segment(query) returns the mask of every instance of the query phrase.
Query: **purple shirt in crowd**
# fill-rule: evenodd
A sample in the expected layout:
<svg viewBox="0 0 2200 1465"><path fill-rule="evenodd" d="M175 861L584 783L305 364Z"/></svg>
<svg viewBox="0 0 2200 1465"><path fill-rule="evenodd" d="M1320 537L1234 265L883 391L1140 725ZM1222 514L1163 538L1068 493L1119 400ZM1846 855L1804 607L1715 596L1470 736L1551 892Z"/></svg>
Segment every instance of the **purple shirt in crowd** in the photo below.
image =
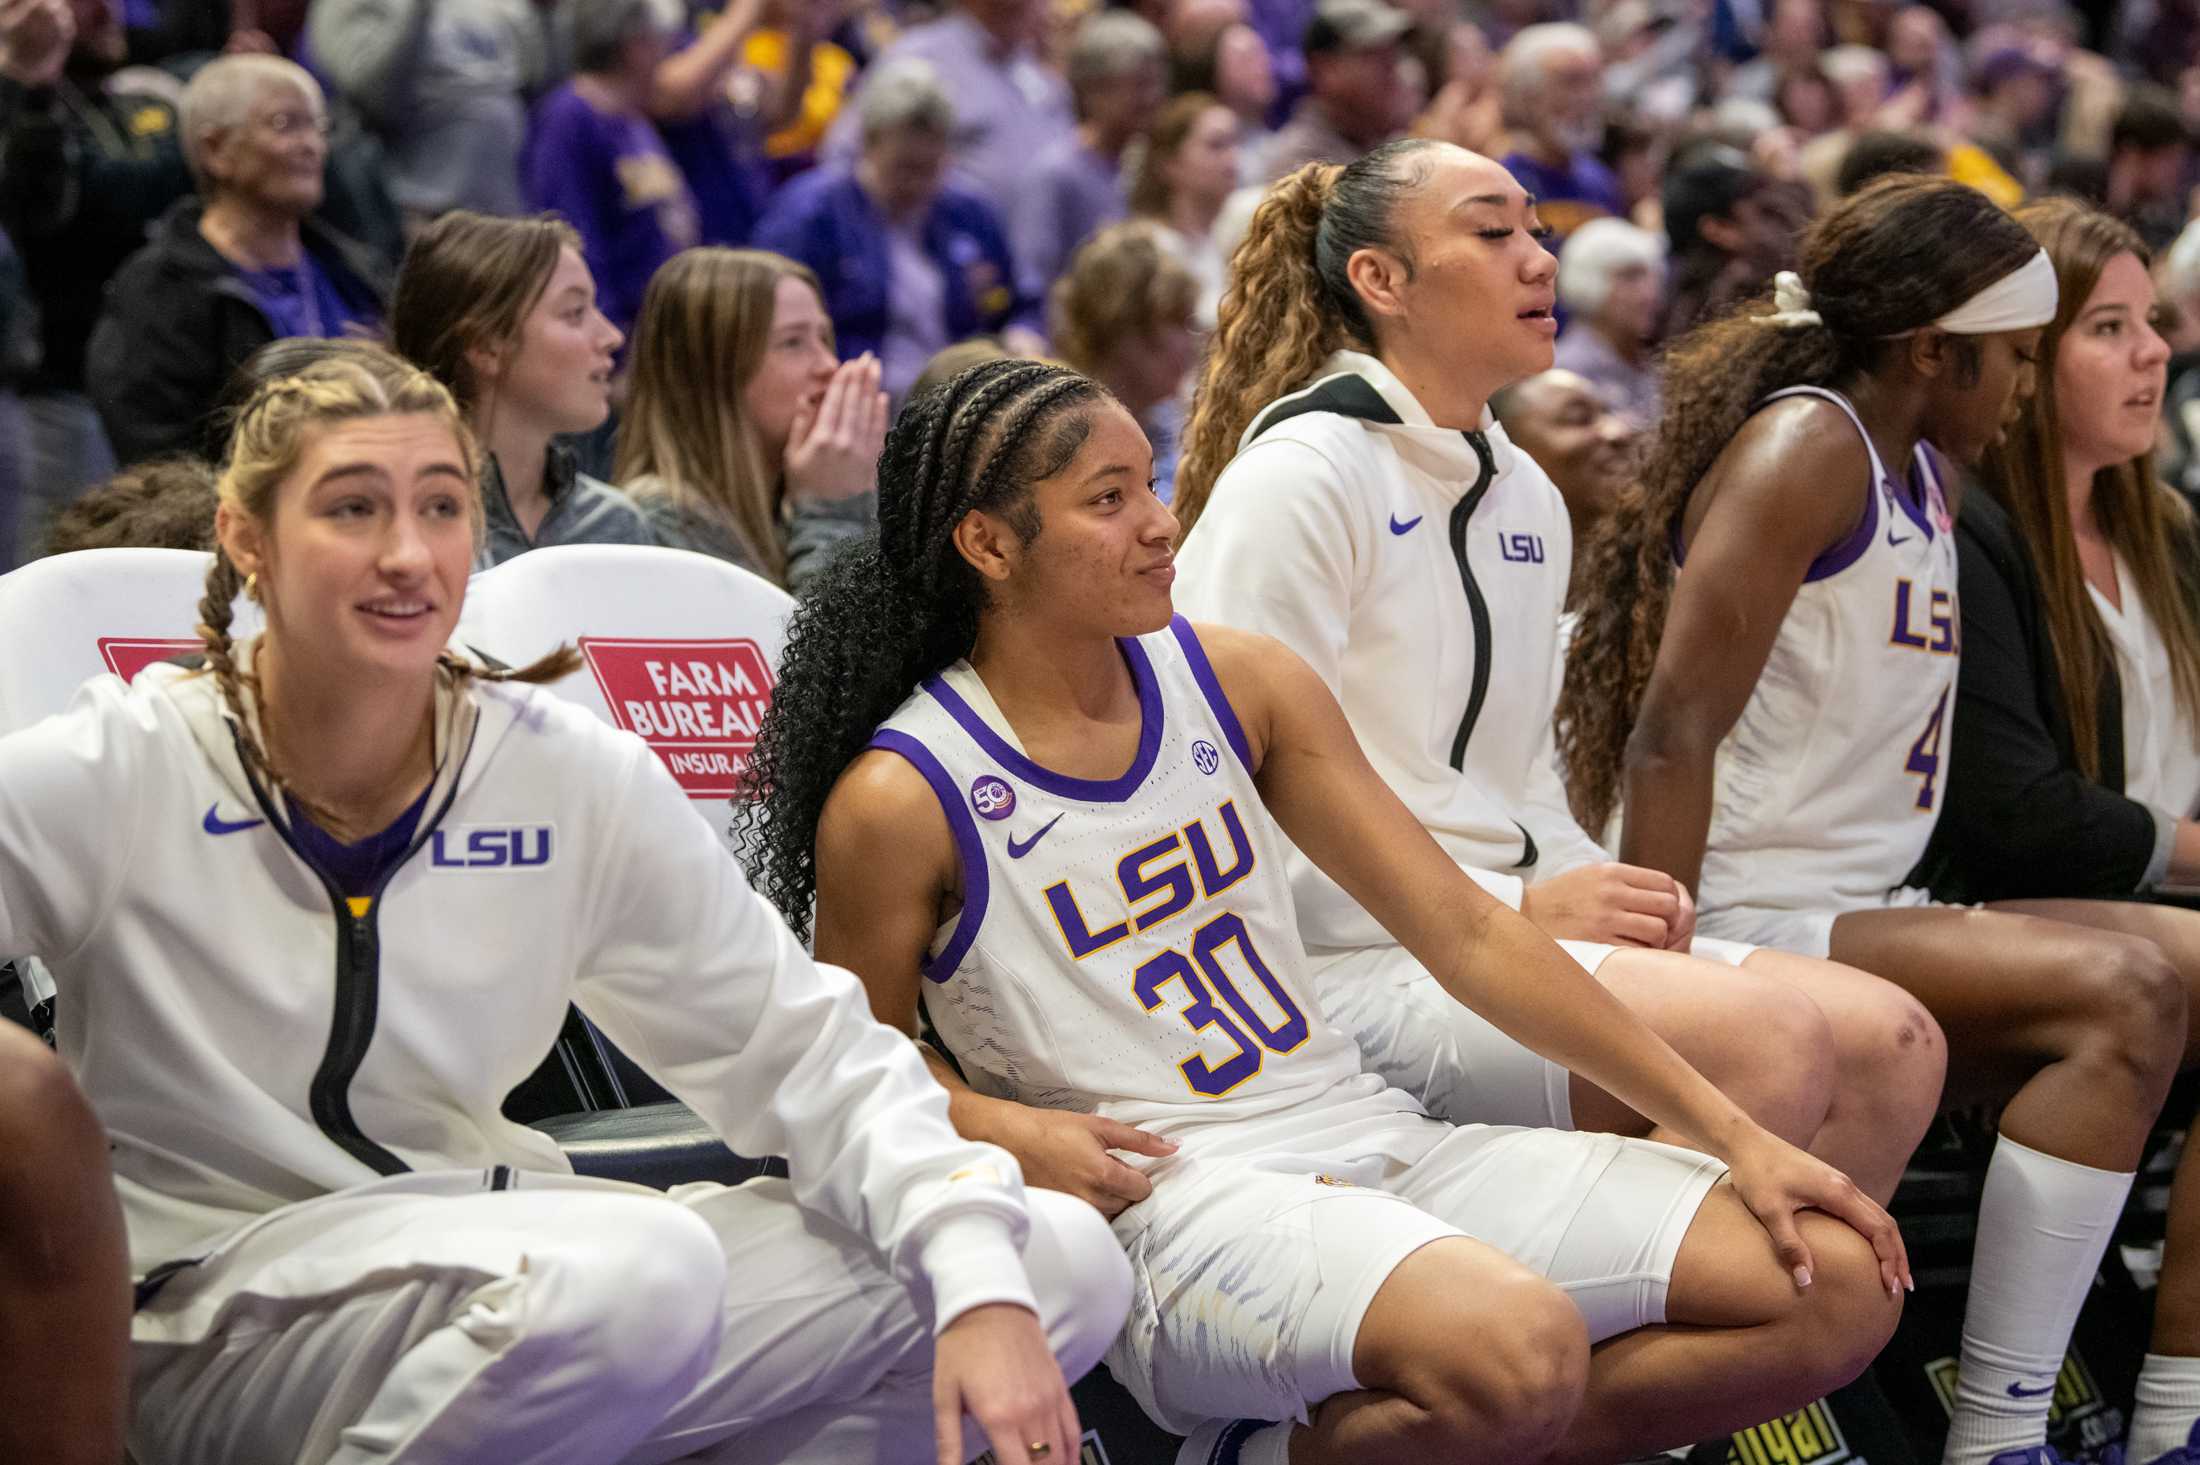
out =
<svg viewBox="0 0 2200 1465"><path fill-rule="evenodd" d="M1540 220L1561 239L1590 219L1608 216L1626 217L1626 204L1616 177L1606 165L1589 153L1577 153L1564 168L1551 167L1522 152L1512 152L1500 162L1535 199Z"/></svg>
<svg viewBox="0 0 2200 1465"><path fill-rule="evenodd" d="M1575 372L1598 388L1609 406L1631 420L1639 431L1646 431L1657 422L1660 412L1661 390L1653 364L1634 365L1626 361L1603 335L1579 319L1560 334L1554 354L1554 367Z"/></svg>
<svg viewBox="0 0 2200 1465"><path fill-rule="evenodd" d="M522 169L530 209L556 209L580 232L603 312L623 331L630 331L649 279L668 258L700 241L697 205L683 174L648 118L600 113L569 82L543 99L532 118Z"/></svg>
<svg viewBox="0 0 2200 1465"><path fill-rule="evenodd" d="M887 328L880 348L881 386L899 404L933 355L952 343L945 325L946 281L915 228L888 225L887 238L890 278L887 296Z"/></svg>
<svg viewBox="0 0 2200 1465"><path fill-rule="evenodd" d="M349 302L309 251L301 250L299 265L255 270L237 268L237 274L252 291L278 337L336 338L346 336L354 325L371 326L379 319L371 305Z"/></svg>
<svg viewBox="0 0 2200 1465"><path fill-rule="evenodd" d="M910 27L872 61L869 71L896 59L917 58L931 63L953 104L955 119L951 155L962 182L1004 211L1029 176L1032 160L1055 140L1075 131L1067 84L1045 67L1029 46L1004 53L987 31L959 9L937 20ZM844 106L828 138L827 156L837 160L852 160L860 141L859 106Z"/></svg>
<svg viewBox="0 0 2200 1465"><path fill-rule="evenodd" d="M1074 131L1056 140L1039 155L1023 188L1011 196L1007 212L1010 241L1029 293L1038 297L1066 269L1075 249L1099 229L1123 217L1128 209L1118 161L1088 147Z"/></svg>

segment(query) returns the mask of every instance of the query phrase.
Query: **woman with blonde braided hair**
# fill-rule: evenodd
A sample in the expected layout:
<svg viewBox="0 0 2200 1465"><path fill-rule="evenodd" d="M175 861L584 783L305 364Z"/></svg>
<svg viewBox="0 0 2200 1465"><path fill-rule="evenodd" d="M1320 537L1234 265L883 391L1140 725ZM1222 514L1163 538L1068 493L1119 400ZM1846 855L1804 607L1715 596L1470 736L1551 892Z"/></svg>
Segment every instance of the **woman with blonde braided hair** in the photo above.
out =
<svg viewBox="0 0 2200 1465"><path fill-rule="evenodd" d="M1592 826L1624 802L1622 856L1697 885L1704 930L1829 955L1900 984L1931 1011L1947 1033L1950 1099L2003 1105L1983 1191L1947 1465L2034 1465L2045 1457L2048 1405L2074 1323L2173 1075L2192 1055L2180 954L2116 922L2110 902L2032 901L1967 909L1938 905L1909 882L1941 814L1963 629L1948 464L1977 464L2023 415L2045 329L2058 318L2058 266L2025 226L1971 188L1941 179L1890 176L1843 201L1804 236L1798 272L1779 276L1773 294L1680 340L1666 359L1666 417L1643 470L1643 495L1610 522L1587 561L1590 595L1569 659L1559 727L1576 807ZM2166 1307L2200 1283L2174 1251L2162 1283ZM2200 1222L2183 1179L2171 1204L2173 1236Z"/></svg>
<svg viewBox="0 0 2200 1465"><path fill-rule="evenodd" d="M1097 1216L1063 1197L1024 1191L1009 1155L954 1135L943 1095L906 1039L874 1022L852 977L812 962L643 743L535 687L573 665L565 651L511 674L489 672L448 652L481 524L474 445L447 390L394 355L354 344L259 388L241 410L221 483L220 546L202 607L207 665L91 682L68 713L0 740L0 948L43 956L59 984L57 1044L109 1134L135 1286L131 1452L145 1465L253 1460L444 1465L464 1461L965 1460L981 1442L1066 1460L1078 1439L1061 1372L1090 1366L1122 1320L1128 1284L1120 1254ZM553 1040L574 1003L736 1148L791 1157L799 1179L657 1191L576 1176L549 1137L504 1119L500 1103ZM240 590L266 609L265 632L233 640L229 607Z"/></svg>
<svg viewBox="0 0 2200 1465"><path fill-rule="evenodd" d="M1569 517L1559 491L1486 410L1496 391L1551 366L1554 262L1542 246L1533 200L1496 164L1447 144L1394 143L1345 168L1309 167L1279 183L1251 225L1197 403L1179 508L1189 523L1177 593L1189 612L1278 638L1307 660L1337 697L1380 773L1473 881L1533 922L1759 1123L1844 1170L1867 1194L1887 1198L1936 1106L1942 1078L1938 1034L1917 1004L1885 982L1827 962L1695 937L1687 890L1662 872L1616 863L1570 816L1548 752L1572 549ZM1649 1135L1649 1121L1580 1075L1535 1053L1457 1003L1338 885L1293 853L1293 896L1324 1013L1355 1036L1373 1068L1448 1119Z"/></svg>

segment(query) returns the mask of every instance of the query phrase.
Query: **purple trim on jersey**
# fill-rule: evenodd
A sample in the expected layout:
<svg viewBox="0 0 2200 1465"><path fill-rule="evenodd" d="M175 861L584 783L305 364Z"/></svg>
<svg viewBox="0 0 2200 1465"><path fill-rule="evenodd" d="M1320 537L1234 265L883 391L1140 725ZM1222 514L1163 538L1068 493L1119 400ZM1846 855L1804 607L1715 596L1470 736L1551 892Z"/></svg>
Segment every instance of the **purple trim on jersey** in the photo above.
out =
<svg viewBox="0 0 2200 1465"><path fill-rule="evenodd" d="M978 744L986 754L1020 780L1059 797L1094 803L1121 802L1131 797L1151 771L1159 749L1165 720L1158 682L1144 649L1134 638L1117 639L1137 689L1141 708L1141 737L1132 765L1122 776L1111 780L1091 780L1072 777L1041 767L1010 744L941 677L934 676L922 686Z"/></svg>
<svg viewBox="0 0 2200 1465"><path fill-rule="evenodd" d="M985 914L990 895L987 855L974 819L957 785L922 741L896 730L882 729L875 733L868 746L899 754L923 776L940 803L954 835L963 882L963 904L948 942L935 957L925 958L920 968L925 978L942 984L952 977L973 944Z"/></svg>
<svg viewBox="0 0 2200 1465"><path fill-rule="evenodd" d="M1195 632L1185 617L1180 614L1172 618L1171 629L1183 650L1189 669L1209 704L1227 740L1249 777L1254 771L1247 739Z"/></svg>
<svg viewBox="0 0 2200 1465"><path fill-rule="evenodd" d="M1807 568L1803 583L1816 583L1830 578L1853 565L1868 549L1878 530L1879 519L1878 502L1881 486L1875 481L1868 492L1865 510L1857 526L1841 540L1820 553ZM1779 400L1800 396L1831 402L1841 407L1862 435L1863 431L1851 408L1838 394L1822 388L1798 387L1775 393L1760 402L1757 411ZM1682 566L1684 557L1680 526L1686 505L1686 498L1670 524L1670 548L1676 570ZM1865 434L1868 458L1877 463L1876 448Z"/></svg>

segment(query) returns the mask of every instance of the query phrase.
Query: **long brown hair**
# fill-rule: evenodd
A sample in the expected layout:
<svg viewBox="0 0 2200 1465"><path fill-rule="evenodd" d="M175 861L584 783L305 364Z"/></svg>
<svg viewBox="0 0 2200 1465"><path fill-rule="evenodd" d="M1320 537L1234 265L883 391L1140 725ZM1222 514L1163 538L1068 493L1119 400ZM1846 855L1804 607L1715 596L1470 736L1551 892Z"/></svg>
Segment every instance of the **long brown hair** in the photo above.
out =
<svg viewBox="0 0 2200 1465"><path fill-rule="evenodd" d="M1270 187L1230 263L1231 284L1224 293L1187 428L1171 505L1188 536L1254 416L1280 397L1307 384L1330 354L1346 346L1373 347L1373 328L1344 269L1351 255L1362 248L1385 247L1412 268L1411 254L1393 226L1397 204L1428 176L1419 155L1445 144L1426 139L1403 139L1380 146L1346 166L1310 163Z"/></svg>
<svg viewBox="0 0 2200 1465"><path fill-rule="evenodd" d="M476 442L451 394L425 371L379 348L348 341L341 350L261 385L239 411L217 487L219 502L270 532L278 492L303 459L315 430L332 424L387 415L425 414L436 418L456 439L468 471L470 516L477 537L481 523ZM266 750L245 705L243 692L260 693L254 673L236 663L230 632L234 599L248 587L227 552L217 543L199 609L207 671L213 675L236 722L240 752L247 769L272 794L286 790L310 818L335 834L344 832L335 817L300 797ZM541 683L554 681L580 667L579 654L563 645L524 669L489 669L447 652L438 659L441 671L452 678Z"/></svg>
<svg viewBox="0 0 2200 1465"><path fill-rule="evenodd" d="M2042 337L2038 387L2003 443L1990 450L1981 468L1981 485L2008 511L2039 563L2046 626L2080 771L2096 781L2102 775L2098 730L2102 674L2115 663L2112 642L2086 588L2071 518L2055 389L2057 354L2064 336L2085 307L2109 261L2126 253L2149 265L2151 256L2138 235L2122 222L2074 200L2052 199L2021 208L2015 216L2051 256L2060 293L2056 315ZM2179 573L2179 562L2191 554L2191 513L2183 501L2159 483L2149 454L2098 470L2093 481L2093 508L2105 538L2120 556L2168 650L2177 702L2194 725L2200 725L2200 626Z"/></svg>
<svg viewBox="0 0 2200 1465"><path fill-rule="evenodd" d="M1839 204L1815 224L1802 242L1799 272L1823 323L1792 329L1768 324L1769 294L1686 335L1665 357L1663 415L1648 450L1639 494L1625 498L1577 558L1575 581L1586 588L1581 619L1569 651L1556 718L1570 801L1585 828L1602 829L1618 801L1626 745L1657 654L1674 581L1673 534L1689 493L1768 394L1795 385L1838 386L1875 371L1900 344L1889 339L1922 327L2024 264L2039 248L2028 233L1981 192L1946 179L1903 176L1880 179Z"/></svg>
<svg viewBox="0 0 2200 1465"><path fill-rule="evenodd" d="M1171 193L1164 174L1166 166L1184 146L1200 119L1213 109L1229 110L1218 98L1206 91L1191 91L1174 96L1162 107L1144 138L1137 145L1138 152L1127 199L1130 216L1167 221Z"/></svg>
<svg viewBox="0 0 2200 1465"><path fill-rule="evenodd" d="M395 285L389 322L392 349L442 382L469 416L483 421L491 411L467 357L470 349L513 343L549 283L564 248L582 249L580 237L570 225L551 213L529 218L496 217L459 210L443 215L427 226L408 248Z"/></svg>
<svg viewBox="0 0 2200 1465"><path fill-rule="evenodd" d="M778 282L798 278L823 298L816 275L805 266L768 251L710 247L685 250L660 267L646 289L634 332L632 389L618 436L614 479L631 492L662 496L721 524L740 541L758 571L776 583L785 583L786 556L780 528L784 475L767 472L761 446L742 406L742 393L761 365L769 348Z"/></svg>

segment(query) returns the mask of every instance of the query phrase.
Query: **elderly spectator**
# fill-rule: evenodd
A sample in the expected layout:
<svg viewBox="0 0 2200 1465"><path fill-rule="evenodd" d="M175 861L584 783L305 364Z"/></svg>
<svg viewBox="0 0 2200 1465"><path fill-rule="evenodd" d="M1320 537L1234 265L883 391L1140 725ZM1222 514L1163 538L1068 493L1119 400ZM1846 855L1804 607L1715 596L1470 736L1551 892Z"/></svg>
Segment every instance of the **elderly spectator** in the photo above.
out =
<svg viewBox="0 0 2200 1465"><path fill-rule="evenodd" d="M1259 182L1256 173L1270 130L1268 118L1278 93L1273 58L1259 32L1242 20L1224 15L1206 26L1172 35L1170 91L1174 96L1197 92L1211 95L1234 113L1239 123L1241 183Z"/></svg>
<svg viewBox="0 0 2200 1465"><path fill-rule="evenodd" d="M579 231L601 311L624 333L630 328L649 280L665 261L703 238L698 205L685 177L649 115L659 64L670 56L674 35L660 0L586 0L566 12L575 76L539 103L530 126L524 168L527 194L533 208L558 212Z"/></svg>
<svg viewBox="0 0 2200 1465"><path fill-rule="evenodd" d="M1076 254L1067 273L1056 283L1050 301L1050 322L1055 353L1066 364L1104 384L1139 423L1152 445L1155 491L1165 500L1171 495L1182 425L1184 388L1196 356L1198 283L1157 225L1141 220L1111 226L1086 243Z"/></svg>
<svg viewBox="0 0 2200 1465"><path fill-rule="evenodd" d="M2161 469L2164 480L2200 505L2200 219L2186 225L2158 266L2158 297L2164 313L2162 332L2174 352L2167 366L2163 416L2165 440Z"/></svg>
<svg viewBox="0 0 2200 1465"><path fill-rule="evenodd" d="M1664 181L1661 199L1669 248L1670 280L1662 339L1669 340L1765 291L1778 270L1793 268L1799 234L1810 213L1807 186L1778 181L1725 142L1696 143L1676 155Z"/></svg>
<svg viewBox="0 0 2200 1465"><path fill-rule="evenodd" d="M1164 97L1166 55L1161 33L1137 15L1122 10L1092 13L1080 26L1069 51L1067 70L1079 122L1074 132L1054 139L1037 154L1025 183L1012 197L1007 210L1012 244L1030 294L1040 295L1064 269L1073 250L1098 229L1122 217L1127 206L1121 168L1125 148L1147 128Z"/></svg>
<svg viewBox="0 0 2200 1465"><path fill-rule="evenodd" d="M923 61L885 62L865 85L857 105L863 148L854 166L823 167L786 184L757 228L756 244L809 266L818 278L842 353L872 352L881 360L884 386L898 403L932 354L964 337L1005 330L1017 355L1038 349L1038 303L1022 296L1001 218L988 200L944 184L943 175L958 114L934 68Z"/></svg>
<svg viewBox="0 0 2200 1465"><path fill-rule="evenodd" d="M197 73L184 93L178 127L199 194L172 207L153 238L117 274L87 352L92 394L120 463L201 446L207 418L233 368L270 341L287 336L336 337L379 325L386 307L388 282L377 260L355 242L322 226L311 216L323 198L328 122L320 87L304 69L281 58L238 54L213 61Z"/></svg>
<svg viewBox="0 0 2200 1465"><path fill-rule="evenodd" d="M171 104L146 85L147 71L123 72L124 38L115 9L105 0L36 0L0 11L0 220L21 258L27 293L43 320L38 356L21 382L30 461L20 513L0 538L19 524L26 550L34 528L78 491L113 472L114 456L85 389L85 352L108 282L167 209L192 190Z"/></svg>
<svg viewBox="0 0 2200 1465"><path fill-rule="evenodd" d="M1302 45L1307 67L1308 94L1299 101L1289 121L1268 141L1262 168L1266 181L1281 178L1309 162L1347 163L1401 131L1411 115L1401 82L1400 40L1412 27L1411 17L1377 0L1326 0L1308 24Z"/></svg>
<svg viewBox="0 0 2200 1465"><path fill-rule="evenodd" d="M510 215L525 208L519 170L527 123L526 98L545 84L549 53L541 10L533 0L312 0L305 37L314 59L346 102L357 109L387 147L391 195L411 220L418 224L457 207Z"/></svg>
<svg viewBox="0 0 2200 1465"><path fill-rule="evenodd" d="M1601 50L1594 34L1569 22L1530 25L1514 36L1501 55L1502 81L1509 147L1501 163L1537 200L1540 219L1561 239L1590 218L1625 214L1626 204L1617 178L1595 153L1604 135Z"/></svg>
<svg viewBox="0 0 2200 1465"><path fill-rule="evenodd" d="M931 65L954 104L956 125L950 139L951 159L963 185L976 191L996 208L1015 196L1028 177L1031 161L1046 146L1073 131L1074 125L1067 85L1044 62L1039 45L1047 7L1043 0L955 0L951 9L939 18L911 26L882 51L869 69L874 80L890 62L920 60ZM859 106L843 109L827 139L828 160L850 165L863 140L861 96L871 83L858 90Z"/></svg>
<svg viewBox="0 0 2200 1465"><path fill-rule="evenodd" d="M1558 262L1557 293L1568 322L1555 350L1555 363L1594 383L1616 410L1625 414L1640 431L1652 427L1658 416L1661 396L1651 355L1664 309L1665 246L1660 238L1622 219L1589 220L1566 241Z"/></svg>
<svg viewBox="0 0 2200 1465"><path fill-rule="evenodd" d="M2108 211L2131 226L2152 251L2167 248L2186 220L2186 199L2182 196L2191 154L2191 138L2174 95L2150 84L2134 88L2116 114L2111 135L2105 205Z"/></svg>
<svg viewBox="0 0 2200 1465"><path fill-rule="evenodd" d="M1634 482L1639 429L1593 382L1561 366L1501 389L1489 404L1515 446L1528 454L1548 474L1566 503L1577 557ZM1576 607L1588 587L1581 576L1569 587L1568 610Z"/></svg>
<svg viewBox="0 0 2200 1465"><path fill-rule="evenodd" d="M1239 178L1239 126L1236 114L1212 95L1195 92L1174 97L1161 111L1148 138L1131 191L1130 204L1133 215L1159 224L1199 283L1198 316L1201 329L1212 330L1229 263L1217 237L1217 221Z"/></svg>

